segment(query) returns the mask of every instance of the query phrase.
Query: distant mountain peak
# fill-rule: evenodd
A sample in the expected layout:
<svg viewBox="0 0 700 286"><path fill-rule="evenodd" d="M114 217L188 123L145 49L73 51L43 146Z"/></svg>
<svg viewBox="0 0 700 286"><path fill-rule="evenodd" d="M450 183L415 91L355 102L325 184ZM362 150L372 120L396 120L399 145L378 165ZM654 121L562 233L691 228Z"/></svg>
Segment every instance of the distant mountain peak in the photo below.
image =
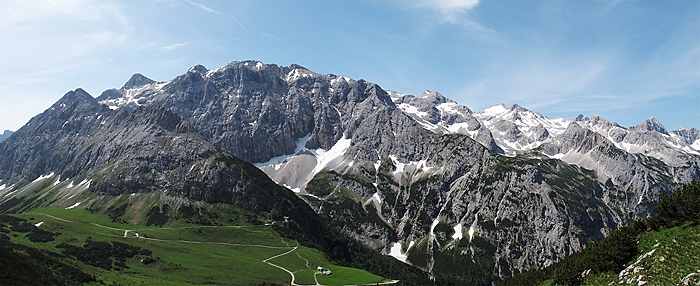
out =
<svg viewBox="0 0 700 286"><path fill-rule="evenodd" d="M529 111L529 110L517 104L513 104L509 109L512 111L523 112Z"/></svg>
<svg viewBox="0 0 700 286"><path fill-rule="evenodd" d="M86 91L81 88L77 88L76 90L70 91L68 92L60 99L53 105L58 105L67 103L68 102L79 101L98 104L97 103L97 101Z"/></svg>
<svg viewBox="0 0 700 286"><path fill-rule="evenodd" d="M285 80L290 83L299 79L300 78L310 77L314 78L320 76L319 74L312 71L302 66L295 64L293 64L289 66L289 71L286 76Z"/></svg>
<svg viewBox="0 0 700 286"><path fill-rule="evenodd" d="M2 142L11 136L14 132L10 130L4 130L4 132L0 134L0 142Z"/></svg>
<svg viewBox="0 0 700 286"><path fill-rule="evenodd" d="M669 135L666 130L666 129L656 118L652 116L652 117L639 124L638 125L631 128L632 130L637 131L656 131L664 134Z"/></svg>
<svg viewBox="0 0 700 286"><path fill-rule="evenodd" d="M573 120L576 122L578 122L590 120L590 118L587 118L589 117L582 115L584 114L580 114Z"/></svg>
<svg viewBox="0 0 700 286"><path fill-rule="evenodd" d="M480 114L488 116L494 116L500 114L502 114L508 111L508 107L504 104L502 103L498 103L500 104L493 105L484 109L478 113Z"/></svg>
<svg viewBox="0 0 700 286"><path fill-rule="evenodd" d="M208 69L202 65L196 65L192 67L187 71L190 72L194 72L199 73L204 75L205 74L208 72Z"/></svg>
<svg viewBox="0 0 700 286"><path fill-rule="evenodd" d="M151 80L151 79L139 73L136 73L126 82L122 88L123 89L130 89L140 87L149 84L155 83L155 81Z"/></svg>
<svg viewBox="0 0 700 286"><path fill-rule="evenodd" d="M309 69L305 67L298 64L291 64L289 67L290 70L300 69L303 70L309 70Z"/></svg>
<svg viewBox="0 0 700 286"><path fill-rule="evenodd" d="M425 90L419 97L422 98L427 99L433 103L435 104L439 104L444 103L448 101L448 99L438 92L436 91Z"/></svg>
<svg viewBox="0 0 700 286"><path fill-rule="evenodd" d="M698 129L681 126L678 130L673 131L671 132L681 137L688 144L694 144L699 138L700 140L700 132Z"/></svg>

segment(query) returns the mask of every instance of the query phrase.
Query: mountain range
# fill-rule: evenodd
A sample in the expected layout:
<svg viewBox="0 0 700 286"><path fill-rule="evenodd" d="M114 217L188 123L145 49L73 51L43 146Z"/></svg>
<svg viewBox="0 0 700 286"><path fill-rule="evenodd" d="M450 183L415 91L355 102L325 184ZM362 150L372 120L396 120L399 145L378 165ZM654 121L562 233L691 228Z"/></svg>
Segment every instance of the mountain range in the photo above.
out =
<svg viewBox="0 0 700 286"><path fill-rule="evenodd" d="M253 61L234 62L212 70L199 65L168 82L157 82L137 73L120 88L105 90L97 99L80 89L71 91L0 144L0 210L16 212L47 205L110 208L108 196L133 193L153 194L177 208L182 198L230 204L260 212L283 212L307 224L303 228L311 238L324 230L312 227L320 220L376 250L441 277L472 284L486 284L534 267L545 267L637 218L649 216L660 195L700 177L700 132L692 127L669 131L653 117L628 129L599 117L551 118L519 106L494 105L477 113L433 91L416 96L385 90L375 83L330 74L322 75L298 65L280 66ZM56 185L54 200L42 200L42 194L32 194L27 186L48 183ZM81 193L96 195L90 201L76 201Z"/></svg>

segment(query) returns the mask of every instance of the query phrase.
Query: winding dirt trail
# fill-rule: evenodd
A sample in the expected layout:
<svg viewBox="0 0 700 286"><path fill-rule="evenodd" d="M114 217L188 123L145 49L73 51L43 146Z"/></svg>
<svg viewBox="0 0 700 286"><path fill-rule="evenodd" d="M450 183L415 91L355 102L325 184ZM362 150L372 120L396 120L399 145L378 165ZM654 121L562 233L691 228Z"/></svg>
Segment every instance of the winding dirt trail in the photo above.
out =
<svg viewBox="0 0 700 286"><path fill-rule="evenodd" d="M129 232L133 232L138 231L131 229L115 228L101 225L96 223L92 223L73 221L61 218L51 215L43 213L37 213L61 221L71 223L84 223L111 230L124 231L123 236L97 232L100 234L108 236L128 238L131 239L140 239L161 242L173 242L197 244L209 244L233 246L252 247L256 247L274 249L291 249L283 253L262 260L262 262L274 267L281 269L291 275L291 280L290 285L299 285L295 283L295 276L293 272L285 268L270 262L270 260L287 255L297 250L299 246L298 242L296 242L296 246L276 246L253 244L227 243L225 242L199 241L162 239L139 236L137 232L135 236L128 236ZM251 226L193 226L189 227L167 227L161 228L139 229L137 230L171 230L180 229L203 228L245 228ZM307 259L307 268L309 263ZM283 243L287 244L284 240Z"/></svg>
<svg viewBox="0 0 700 286"><path fill-rule="evenodd" d="M291 275L291 280L290 285L297 285L299 284L295 284L295 277L294 273L285 268L270 262L268 261L285 255L286 255L293 252L297 250L299 245L297 241L297 245L290 250L284 253L273 256L263 260L261 261L267 264L280 269L286 272Z"/></svg>
<svg viewBox="0 0 700 286"><path fill-rule="evenodd" d="M287 246L276 246L253 244L227 243L225 242L203 241L179 240L151 238L143 236L139 236L136 231L141 230L172 230L179 229L202 228L254 228L260 226L200 226L178 227L174 227L130 229L116 228L105 226L95 223L73 221L43 213L36 213L61 221L71 223L78 223L89 224L106 229L120 231L124 231L123 236L98 232L97 233L105 236L120 237L131 239L140 239L161 242L173 242L197 244L210 244L247 247L256 247L272 249L290 249L287 251L262 260L262 262L287 272L291 277L290 285L301 286L295 283L296 278L293 272L283 267L270 262L270 260L284 256L296 251L300 247L297 241L296 246L291 247L282 239L283 243ZM369 285L383 285L396 284L400 280L393 280ZM322 273L318 271L314 273L315 286L321 286L317 279L317 275ZM303 257L297 252L296 254L302 259L306 261L306 267L309 268L309 261ZM129 236L129 232L134 232L135 236Z"/></svg>

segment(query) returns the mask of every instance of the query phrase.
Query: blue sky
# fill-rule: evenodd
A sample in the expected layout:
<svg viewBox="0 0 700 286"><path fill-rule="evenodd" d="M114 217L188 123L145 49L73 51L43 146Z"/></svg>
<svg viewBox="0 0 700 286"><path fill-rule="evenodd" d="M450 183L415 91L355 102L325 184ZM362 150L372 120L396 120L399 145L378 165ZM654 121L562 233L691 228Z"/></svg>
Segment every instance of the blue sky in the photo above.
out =
<svg viewBox="0 0 700 286"><path fill-rule="evenodd" d="M168 81L198 63L212 69L233 61L252 59L280 65L299 64L319 73L331 73L374 82L385 88L408 94L420 94L425 90L435 90L475 111L498 103L517 104L551 117L573 118L580 113L589 116L598 115L627 127L654 116L670 129L686 126L700 128L700 1L618 1L545 1L432 0L416 1L267 0L223 1L189 0L130 0L114 2L101 0L9 0L0 5L0 66L0 129L17 130L33 116L43 111L68 91L81 87L97 97L104 89L122 86L137 71L157 81Z"/></svg>

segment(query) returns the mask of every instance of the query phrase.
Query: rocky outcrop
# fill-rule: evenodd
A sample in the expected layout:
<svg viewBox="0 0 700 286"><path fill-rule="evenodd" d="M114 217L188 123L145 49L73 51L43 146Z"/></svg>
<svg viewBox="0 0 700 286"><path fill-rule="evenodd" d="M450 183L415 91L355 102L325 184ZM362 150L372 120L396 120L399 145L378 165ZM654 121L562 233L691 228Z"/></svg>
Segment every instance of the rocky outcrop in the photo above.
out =
<svg viewBox="0 0 700 286"><path fill-rule="evenodd" d="M11 136L14 132L9 130L3 130L5 131L1 134L0 135L0 143L2 142Z"/></svg>
<svg viewBox="0 0 700 286"><path fill-rule="evenodd" d="M84 91L79 89L68 93L45 112L35 117L9 140L0 145L0 180L8 185L15 185L16 189L41 176L51 173L65 179L80 177L89 182L88 191L95 194L113 196L132 193L155 192L174 197L183 197L213 203L226 203L257 212L276 210L289 216L305 221L315 217L307 205L288 190L276 184L257 168L214 146L208 142L176 114L163 107L157 106L139 107L133 110L125 109L114 111L101 104Z"/></svg>

